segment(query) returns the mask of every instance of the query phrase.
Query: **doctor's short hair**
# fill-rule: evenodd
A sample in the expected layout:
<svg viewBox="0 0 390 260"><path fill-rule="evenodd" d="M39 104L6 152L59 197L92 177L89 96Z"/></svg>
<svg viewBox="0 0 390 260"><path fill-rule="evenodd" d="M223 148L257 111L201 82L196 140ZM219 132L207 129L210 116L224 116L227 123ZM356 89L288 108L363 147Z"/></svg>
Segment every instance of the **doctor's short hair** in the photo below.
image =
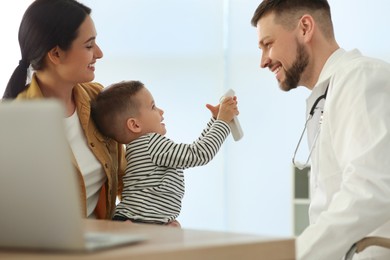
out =
<svg viewBox="0 0 390 260"><path fill-rule="evenodd" d="M143 83L139 81L123 81L111 85L104 89L97 95L96 99L91 102L91 115L99 131L104 135L115 140L120 143L125 143L127 133L127 119L130 117L134 117L138 115L140 104L135 96L139 91L145 87Z"/></svg>
<svg viewBox="0 0 390 260"><path fill-rule="evenodd" d="M275 13L275 23L282 25L286 29L290 30L294 29L297 24L296 21L305 14L311 15L315 20L325 37L334 39L334 32L332 23L330 6L327 0L263 0L257 8L251 20L251 24L256 27L259 20L270 13Z"/></svg>

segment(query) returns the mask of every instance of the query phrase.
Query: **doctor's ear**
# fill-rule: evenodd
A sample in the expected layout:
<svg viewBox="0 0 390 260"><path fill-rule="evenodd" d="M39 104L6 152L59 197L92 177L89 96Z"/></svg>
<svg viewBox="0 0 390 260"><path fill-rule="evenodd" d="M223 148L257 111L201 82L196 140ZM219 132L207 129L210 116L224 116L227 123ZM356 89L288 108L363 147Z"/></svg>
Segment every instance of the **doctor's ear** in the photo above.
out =
<svg viewBox="0 0 390 260"><path fill-rule="evenodd" d="M299 28L300 36L302 36L304 41L310 41L313 35L314 30L315 26L315 22L312 16L308 15L303 15L300 20L299 23Z"/></svg>
<svg viewBox="0 0 390 260"><path fill-rule="evenodd" d="M127 118L126 124L127 128L132 132L135 133L140 133L142 129L140 124L136 118L129 118L128 120Z"/></svg>

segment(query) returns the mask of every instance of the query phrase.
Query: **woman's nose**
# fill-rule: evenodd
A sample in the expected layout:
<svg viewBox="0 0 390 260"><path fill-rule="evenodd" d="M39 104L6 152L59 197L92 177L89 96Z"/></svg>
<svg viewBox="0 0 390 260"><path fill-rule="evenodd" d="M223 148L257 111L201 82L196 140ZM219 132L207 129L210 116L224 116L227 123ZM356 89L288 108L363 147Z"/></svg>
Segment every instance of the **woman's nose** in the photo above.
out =
<svg viewBox="0 0 390 260"><path fill-rule="evenodd" d="M103 57L103 53L99 46L96 44L95 48L96 46L95 56L98 60L99 59Z"/></svg>

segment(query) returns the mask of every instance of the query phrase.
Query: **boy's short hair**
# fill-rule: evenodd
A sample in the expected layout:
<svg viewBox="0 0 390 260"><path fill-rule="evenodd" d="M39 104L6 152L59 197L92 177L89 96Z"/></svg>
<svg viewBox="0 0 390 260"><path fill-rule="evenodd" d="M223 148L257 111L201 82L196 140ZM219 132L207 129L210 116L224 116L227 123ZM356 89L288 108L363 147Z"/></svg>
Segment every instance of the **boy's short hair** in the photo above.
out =
<svg viewBox="0 0 390 260"><path fill-rule="evenodd" d="M115 140L120 143L126 143L128 132L126 125L128 117L135 117L138 113L139 103L135 97L135 96L145 85L139 81L123 81L111 85L103 90L97 95L96 99L91 102L91 115L99 131L104 135Z"/></svg>

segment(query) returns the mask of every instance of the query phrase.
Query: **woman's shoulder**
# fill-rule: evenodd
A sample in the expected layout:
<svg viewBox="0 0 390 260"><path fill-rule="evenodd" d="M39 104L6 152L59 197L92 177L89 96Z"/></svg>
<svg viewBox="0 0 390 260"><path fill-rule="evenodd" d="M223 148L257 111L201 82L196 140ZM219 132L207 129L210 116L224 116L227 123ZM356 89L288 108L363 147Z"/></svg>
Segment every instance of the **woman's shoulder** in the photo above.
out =
<svg viewBox="0 0 390 260"><path fill-rule="evenodd" d="M102 84L95 82L90 82L86 83L82 83L78 84L77 85L74 89L77 100L84 99L90 100L95 99L95 98L102 90L104 88Z"/></svg>
<svg viewBox="0 0 390 260"><path fill-rule="evenodd" d="M97 82L89 82L85 83L82 83L78 84L78 86L88 93L92 93L97 95L104 88L103 85Z"/></svg>

